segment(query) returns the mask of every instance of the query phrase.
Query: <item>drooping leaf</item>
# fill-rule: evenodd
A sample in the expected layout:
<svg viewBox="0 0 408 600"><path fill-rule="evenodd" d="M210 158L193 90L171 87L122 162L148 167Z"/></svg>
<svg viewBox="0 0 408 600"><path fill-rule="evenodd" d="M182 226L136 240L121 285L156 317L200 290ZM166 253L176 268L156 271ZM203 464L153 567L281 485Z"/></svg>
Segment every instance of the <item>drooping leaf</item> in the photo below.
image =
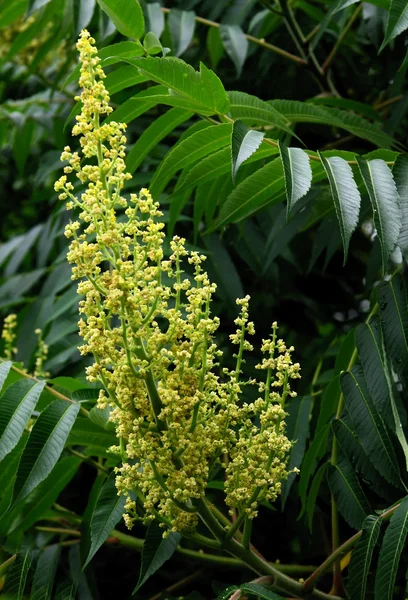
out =
<svg viewBox="0 0 408 600"><path fill-rule="evenodd" d="M55 600L75 600L76 596L77 587L78 587L76 583L71 580L67 578L60 580L57 584L55 595Z"/></svg>
<svg viewBox="0 0 408 600"><path fill-rule="evenodd" d="M191 66L176 58L168 57L164 58L152 57L145 57L133 61L127 60L138 67L142 73L152 80L173 90L175 94L188 101L188 108L204 115L225 114L229 109L229 102L228 97L220 80L215 73L210 70L201 62L199 71L195 71Z"/></svg>
<svg viewBox="0 0 408 600"><path fill-rule="evenodd" d="M12 361L4 361L0 363L0 392L1 392L5 381L10 371L12 365Z"/></svg>
<svg viewBox="0 0 408 600"><path fill-rule="evenodd" d="M343 158L334 156L326 158L321 154L319 154L328 177L343 243L344 255L344 264L346 263L350 239L352 234L357 227L359 215L361 199L359 191L354 179L352 170L349 164Z"/></svg>
<svg viewBox="0 0 408 600"><path fill-rule="evenodd" d="M232 172L232 178L234 183L239 168L259 147L264 137L264 133L249 129L245 124L239 121L235 121L233 124L231 142Z"/></svg>
<svg viewBox="0 0 408 600"><path fill-rule="evenodd" d="M38 559L34 575L30 599L33 600L50 600L52 593L56 571L61 553L61 548L58 544L54 544L43 550Z"/></svg>
<svg viewBox="0 0 408 600"><path fill-rule="evenodd" d="M127 155L126 162L127 169L131 174L138 168L145 158L154 147L172 131L179 125L189 119L194 113L178 108L173 108L157 118L144 130L142 134L137 140L130 151Z"/></svg>
<svg viewBox="0 0 408 600"><path fill-rule="evenodd" d="M27 578L32 562L32 557L31 553L28 549L24 554L19 554L7 573L4 589L4 596L7 598L11 598L14 600L22 600Z"/></svg>
<svg viewBox="0 0 408 600"><path fill-rule="evenodd" d="M340 380L347 410L361 444L367 455L381 475L389 482L398 487L400 483L400 475L397 460L394 452L393 445L383 420L377 410L369 393L363 373L359 367L354 367L351 372L344 373Z"/></svg>
<svg viewBox="0 0 408 600"><path fill-rule="evenodd" d="M408 375L408 294L406 281L404 275L397 275L388 281L382 282L378 287L378 300L380 311L380 316L387 354L391 360L394 371L396 372L403 381L407 381Z"/></svg>
<svg viewBox="0 0 408 600"><path fill-rule="evenodd" d="M362 536L361 536L352 552L349 570L348 588L350 600L366 600L366 594L367 584L373 553L379 536L381 524L381 519L370 514L365 520L362 526Z"/></svg>
<svg viewBox="0 0 408 600"><path fill-rule="evenodd" d="M398 241L401 227L401 214L398 194L396 186L390 170L386 163L382 160L378 159L367 161L360 157L357 157L358 165L370 198L373 210L374 221L382 249L382 258L383 270L386 271L388 259Z"/></svg>
<svg viewBox="0 0 408 600"><path fill-rule="evenodd" d="M386 530L381 547L378 564L376 572L375 587L375 600L392 600L394 597L394 587L399 561L404 548L408 532L408 498L406 496L395 511Z"/></svg>
<svg viewBox="0 0 408 600"><path fill-rule="evenodd" d="M368 324L362 324L357 327L356 334L356 338L359 355L368 389L375 404L384 421L396 434L403 450L408 468L408 446L403 429L394 397L394 392L392 382L392 378L383 349L383 342L379 323L377 318L373 318Z"/></svg>
<svg viewBox="0 0 408 600"><path fill-rule="evenodd" d="M408 156L404 154L400 154L395 161L392 171L400 200L401 214L401 220L402 222L399 237L397 242L405 259L408 260Z"/></svg>
<svg viewBox="0 0 408 600"><path fill-rule="evenodd" d="M279 148L284 172L287 203L287 218L288 218L295 204L299 200L309 191L312 180L312 172L308 155L300 148L293 148L287 147L280 143Z"/></svg>
<svg viewBox="0 0 408 600"><path fill-rule="evenodd" d="M347 458L343 454L335 465L330 465L329 484L339 510L341 514L352 528L359 530L366 516L372 512L371 508L358 480L353 467Z"/></svg>
<svg viewBox="0 0 408 600"><path fill-rule="evenodd" d="M147 29L155 34L159 39L163 32L165 24L164 19L164 13L162 12L160 3L156 2L152 3L146 3L146 9L147 15L148 25Z"/></svg>
<svg viewBox="0 0 408 600"><path fill-rule="evenodd" d="M93 423L90 419L78 417L71 430L66 443L70 446L82 445L94 447L104 451L117 443L117 439L114 433L108 430L103 430L100 426Z"/></svg>
<svg viewBox="0 0 408 600"><path fill-rule="evenodd" d="M226 299L227 303L229 302L232 310L235 310L236 304L236 298L243 297L244 292L239 272L234 263L228 251L219 237L214 235L204 237L204 243L206 248L209 252L208 270L211 277L216 282L219 289L220 295Z"/></svg>
<svg viewBox="0 0 408 600"><path fill-rule="evenodd" d="M305 509L307 514L307 519L308 523L309 531L312 532L313 524L313 520L315 513L315 508L317 497L319 493L320 488L327 469L329 465L328 461L325 461L319 468L316 473L314 477L307 496Z"/></svg>
<svg viewBox="0 0 408 600"><path fill-rule="evenodd" d="M319 28L312 40L311 47L312 51L316 47L322 36L326 30L332 18L335 13L345 9L347 7L360 1L361 0L337 0L331 4L323 20L319 23Z"/></svg>
<svg viewBox="0 0 408 600"><path fill-rule="evenodd" d="M151 183L150 188L153 197L158 197L172 177L177 171L192 164L211 153L229 144L232 130L231 124L224 124L222 125L215 125L196 132L175 146L166 156L156 173Z"/></svg>
<svg viewBox="0 0 408 600"><path fill-rule="evenodd" d="M179 533L171 532L167 538L163 538L163 530L154 520L148 528L142 552L142 562L138 582L133 592L134 594L147 580L151 576L172 556L176 549L181 537Z"/></svg>
<svg viewBox="0 0 408 600"><path fill-rule="evenodd" d="M383 50L388 43L408 28L408 6L405 0L391 0L390 6L388 12L388 16L386 30L384 40L380 48L379 53Z"/></svg>
<svg viewBox="0 0 408 600"><path fill-rule="evenodd" d="M98 550L105 541L123 515L126 499L124 496L118 495L115 483L115 477L111 475L103 486L100 492L95 505L90 522L90 534L91 544L85 562L84 567L88 564Z"/></svg>
<svg viewBox="0 0 408 600"><path fill-rule="evenodd" d="M76 15L75 25L76 35L78 36L80 32L88 26L91 20L95 10L96 0L80 0L75 17ZM74 10L76 9L76 5L74 3Z"/></svg>
<svg viewBox="0 0 408 600"><path fill-rule="evenodd" d="M0 398L0 461L16 446L23 433L25 426L33 411L41 393L45 386L45 382L37 382L27 379L21 379L7 388Z"/></svg>
<svg viewBox="0 0 408 600"><path fill-rule="evenodd" d="M98 0L98 2L101 7L107 14L119 32L125 36L138 40L144 35L144 18L142 10L138 0Z"/></svg>
<svg viewBox="0 0 408 600"><path fill-rule="evenodd" d="M330 428L330 424L326 424L321 429L317 430L316 434L306 452L302 465L299 481L299 493L302 505L302 507L299 518L303 515L306 508L308 488L310 479L312 476L316 467L316 463L324 454L326 450L328 437Z"/></svg>
<svg viewBox="0 0 408 600"><path fill-rule="evenodd" d="M178 57L183 54L190 44L194 35L195 25L195 15L194 11L186 10L181 10L173 8L170 11L168 18L168 22L169 28L173 42L174 50L174 55Z"/></svg>
<svg viewBox="0 0 408 600"><path fill-rule="evenodd" d="M45 479L52 470L61 455L63 448L79 410L79 404L71 404L62 400L55 400L39 416L33 427L19 464L13 495L13 503L15 504L25 498L39 483Z"/></svg>
<svg viewBox="0 0 408 600"><path fill-rule="evenodd" d="M312 405L312 399L309 395L304 397L294 398L290 403L288 408L287 427L287 436L294 442L289 454L288 465L289 476L283 484L281 498L283 508L292 485L297 474L289 472L295 468L299 468L302 462L306 446L306 441L309 434L309 422Z"/></svg>
<svg viewBox="0 0 408 600"><path fill-rule="evenodd" d="M227 53L235 65L238 79L241 76L242 70L248 51L248 41L244 33L239 25L222 23L220 27L220 33L222 42Z"/></svg>

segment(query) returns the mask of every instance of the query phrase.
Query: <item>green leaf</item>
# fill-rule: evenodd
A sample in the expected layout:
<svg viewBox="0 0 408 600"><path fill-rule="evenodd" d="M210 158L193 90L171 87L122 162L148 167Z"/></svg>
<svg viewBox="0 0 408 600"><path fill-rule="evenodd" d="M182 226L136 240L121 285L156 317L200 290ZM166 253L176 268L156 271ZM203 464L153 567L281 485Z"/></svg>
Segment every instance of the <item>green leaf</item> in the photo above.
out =
<svg viewBox="0 0 408 600"><path fill-rule="evenodd" d="M398 465L391 440L382 418L378 412L369 393L361 368L355 367L350 372L344 373L340 380L347 410L354 427L355 431L366 454L380 474L389 482L398 487L400 483L400 477Z"/></svg>
<svg viewBox="0 0 408 600"><path fill-rule="evenodd" d="M233 124L231 142L232 172L232 180L235 182L236 175L240 167L259 147L264 137L264 133L249 129L245 124L239 121L235 121Z"/></svg>
<svg viewBox="0 0 408 600"><path fill-rule="evenodd" d="M30 0L29 5L28 11L27 12L27 16L29 16L50 2L50 0Z"/></svg>
<svg viewBox="0 0 408 600"><path fill-rule="evenodd" d="M283 482L281 497L282 507L284 507L287 497L297 474L289 472L295 468L299 468L302 462L306 446L306 441L309 435L309 423L312 407L312 400L310 396L305 396L292 399L287 410L288 414L287 421L287 435L293 442L289 455L288 464L289 477Z"/></svg>
<svg viewBox="0 0 408 600"><path fill-rule="evenodd" d="M319 153L321 159L329 180L331 190L343 243L344 255L344 265L347 259L349 243L352 234L356 228L358 223L361 199L359 191L354 179L352 170L348 163L342 158L334 156L327 158Z"/></svg>
<svg viewBox="0 0 408 600"><path fill-rule="evenodd" d="M400 234L397 242L405 259L408 260L408 155L402 154L397 157L392 171L400 200L401 214L401 221L402 219Z"/></svg>
<svg viewBox="0 0 408 600"><path fill-rule="evenodd" d="M408 470L408 445L407 443L394 397L394 393L391 376L383 349L383 342L378 318L374 317L368 324L362 324L357 327L356 332L356 339L359 355L368 389L379 413L391 430L395 431L404 453Z"/></svg>
<svg viewBox="0 0 408 600"><path fill-rule="evenodd" d="M101 7L107 14L119 32L126 36L138 40L144 35L144 18L142 10L138 0L98 0L98 2Z"/></svg>
<svg viewBox="0 0 408 600"><path fill-rule="evenodd" d="M330 465L329 481L329 485L339 510L341 514L351 527L358 530L361 528L361 524L369 513L371 513L371 508L366 497L363 492L359 483L353 467L349 461L345 456L341 456L336 465Z"/></svg>
<svg viewBox="0 0 408 600"><path fill-rule="evenodd" d="M279 149L284 171L286 195L287 201L287 218L288 218L296 202L304 196L309 191L312 181L312 172L308 155L301 148L288 148L279 142Z"/></svg>
<svg viewBox="0 0 408 600"><path fill-rule="evenodd" d="M130 151L127 155L126 162L127 169L131 174L137 169L152 149L172 131L179 125L191 118L193 112L178 108L172 108L166 112L153 120L151 124L146 128L137 140Z"/></svg>
<svg viewBox="0 0 408 600"><path fill-rule="evenodd" d="M30 600L51 600L55 576L61 552L61 548L59 545L55 544L43 550L38 559L34 575L30 598Z"/></svg>
<svg viewBox="0 0 408 600"><path fill-rule="evenodd" d="M149 55L155 55L163 52L163 48L161 43L158 37L152 32L148 32L145 37L143 43L144 48Z"/></svg>
<svg viewBox="0 0 408 600"><path fill-rule="evenodd" d="M408 532L408 496L400 504L394 513L386 530L381 547L376 573L375 586L375 600L392 600L394 597L394 587L399 561L404 548Z"/></svg>
<svg viewBox="0 0 408 600"><path fill-rule="evenodd" d="M222 42L220 33L219 28L209 27L206 40L206 44L211 64L212 69L216 69L220 60L224 57L224 47Z"/></svg>
<svg viewBox="0 0 408 600"><path fill-rule="evenodd" d="M245 295L239 273L228 251L218 236L217 235L206 236L203 240L206 248L209 252L209 257L210 263L207 270L209 271L210 279L214 279L217 284L220 296L226 299L230 304L231 308L235 311L236 303L236 298L241 298Z"/></svg>
<svg viewBox="0 0 408 600"><path fill-rule="evenodd" d="M362 534L355 547L352 552L349 570L348 588L350 600L366 600L366 594L367 584L373 553L379 536L381 525L381 519L370 514L364 521L362 527Z"/></svg>
<svg viewBox="0 0 408 600"><path fill-rule="evenodd" d="M148 24L148 30L152 32L159 38L163 32L165 24L164 19L164 13L162 12L160 3L156 2L152 3L146 3L146 9Z"/></svg>
<svg viewBox="0 0 408 600"><path fill-rule="evenodd" d="M113 474L106 482L103 486L97 499L90 521L90 534L91 544L84 565L84 569L90 561L122 517L124 510L126 499L124 496L119 496L115 484L115 475Z"/></svg>
<svg viewBox="0 0 408 600"><path fill-rule="evenodd" d="M339 11L343 10L347 7L361 0L338 0L331 4L331 5L323 20L321 22L318 30L312 40L311 46L311 50L314 50L328 26L334 14Z"/></svg>
<svg viewBox="0 0 408 600"><path fill-rule="evenodd" d="M130 65L126 65L115 70L108 74L104 80L104 84L110 95L112 95L124 89L147 81L147 78L139 73L137 67Z"/></svg>
<svg viewBox="0 0 408 600"><path fill-rule="evenodd" d="M76 16L76 20L75 31L77 37L81 31L87 27L91 21L93 15L95 10L96 0L79 0L79 5L77 9ZM74 10L76 10L76 6L74 3Z"/></svg>
<svg viewBox="0 0 408 600"><path fill-rule="evenodd" d="M372 490L381 497L391 502L400 495L400 491L386 482L375 468L365 453L359 441L347 423L341 419L334 419L332 422L332 429L340 448L350 461L356 471Z"/></svg>
<svg viewBox="0 0 408 600"><path fill-rule="evenodd" d="M222 206L220 213L215 223L208 231L208 233L230 222L237 222L249 216L259 210L269 205L276 204L284 200L286 196L285 191L285 182L281 159L276 159L261 168L251 175L236 187L228 197ZM324 178L324 170L320 162L312 165L312 169L315 182Z"/></svg>
<svg viewBox="0 0 408 600"><path fill-rule="evenodd" d="M78 587L76 583L71 581L70 579L66 578L61 580L63 581L58 582L56 591L55 596L55 600L75 600L76 596L77 587Z"/></svg>
<svg viewBox="0 0 408 600"><path fill-rule="evenodd" d="M183 54L185 50L189 47L193 37L195 28L195 15L194 11L182 10L171 8L168 18L168 24L173 43L174 55L178 57Z"/></svg>
<svg viewBox="0 0 408 600"><path fill-rule="evenodd" d="M105 121L106 123L113 121L124 123L128 123L158 104L160 102L160 98L152 95L156 90L149 89L148 92L142 91L131 97L121 104L109 115ZM160 91L166 93L166 90L160 85Z"/></svg>
<svg viewBox="0 0 408 600"><path fill-rule="evenodd" d="M151 576L172 556L176 549L181 537L179 533L171 532L167 538L163 538L163 529L154 520L148 528L142 552L140 573L138 582L133 592L134 595L147 580Z"/></svg>
<svg viewBox="0 0 408 600"><path fill-rule="evenodd" d="M282 597L271 590L262 585L258 583L246 583L239 588L242 593L252 595L264 600L284 600Z"/></svg>
<svg viewBox="0 0 408 600"><path fill-rule="evenodd" d="M24 431L25 426L33 411L41 393L45 386L45 382L37 382L27 379L21 379L7 388L0 398L0 461L16 446Z"/></svg>
<svg viewBox="0 0 408 600"><path fill-rule="evenodd" d="M239 120L250 126L259 126L263 125L276 127L291 135L297 137L290 127L288 119L269 103L259 99L255 96L243 92L235 91L229 91L228 95L230 102L230 115L235 120Z"/></svg>
<svg viewBox="0 0 408 600"><path fill-rule="evenodd" d="M8 571L7 574L3 593L6 599L9 598L13 600L22 600L27 578L32 562L32 557L31 553L28 549L24 554L18 554L17 558Z"/></svg>
<svg viewBox="0 0 408 600"><path fill-rule="evenodd" d="M388 12L388 16L386 30L384 40L379 50L379 54L383 50L388 43L408 28L408 6L405 0L392 0Z"/></svg>
<svg viewBox="0 0 408 600"><path fill-rule="evenodd" d="M407 381L408 377L408 293L404 276L398 274L388 281L382 282L378 287L378 300L380 311L380 315L386 350L392 362L394 370L402 380Z"/></svg>
<svg viewBox="0 0 408 600"><path fill-rule="evenodd" d="M235 24L227 24L221 23L220 28L220 33L222 42L227 53L235 65L238 79L241 76L242 70L248 51L248 41L240 26Z"/></svg>
<svg viewBox="0 0 408 600"><path fill-rule="evenodd" d="M177 171L186 167L221 148L229 145L231 136L232 128L231 124L225 124L221 125L215 125L196 132L172 148L165 158L156 172L151 183L150 188L153 197L158 197L172 177Z"/></svg>
<svg viewBox="0 0 408 600"><path fill-rule="evenodd" d="M110 409L108 405L104 410L95 406L89 412L89 417L91 421L100 427L104 429L108 428L109 422Z"/></svg>
<svg viewBox="0 0 408 600"><path fill-rule="evenodd" d="M229 111L229 103L227 95L221 82L217 75L200 62L200 72L195 71L191 66L177 58L169 57L164 58L152 57L147 57L131 61L127 60L138 67L142 74L146 75L153 81L172 89L176 95L188 101L188 108L204 115L225 114Z"/></svg>
<svg viewBox="0 0 408 600"><path fill-rule="evenodd" d="M299 494L301 499L302 507L299 518L302 516L306 508L307 496L310 478L312 476L316 466L316 462L323 456L326 450L328 437L330 428L330 424L326 424L322 428L318 429L305 455L302 465L299 481Z"/></svg>
<svg viewBox="0 0 408 600"><path fill-rule="evenodd" d="M4 384L10 371L12 366L12 362L10 361L2 361L0 364L0 391L1 393Z"/></svg>
<svg viewBox="0 0 408 600"><path fill-rule="evenodd" d="M314 477L307 496L305 509L306 509L309 531L312 532L313 526L313 520L315 513L315 509L316 501L320 488L323 478L329 465L329 464L326 460L319 468L316 473Z"/></svg>
<svg viewBox="0 0 408 600"><path fill-rule="evenodd" d="M117 439L113 432L106 430L102 430L100 426L95 424L87 418L83 418L79 417L75 422L68 437L67 442L67 446L89 446L98 448L104 450L106 450L117 443Z"/></svg>
<svg viewBox="0 0 408 600"><path fill-rule="evenodd" d="M41 413L33 427L19 464L13 495L13 505L23 499L42 481L48 476L59 459L68 436L80 408L78 404L71 404L62 400L56 400Z"/></svg>
<svg viewBox="0 0 408 600"><path fill-rule="evenodd" d="M334 108L317 106L304 102L288 100L274 100L266 103L277 110L281 116L291 123L315 123L343 129L360 138L368 140L380 148L388 148L395 145L395 141L378 126L363 118L353 113Z"/></svg>
<svg viewBox="0 0 408 600"><path fill-rule="evenodd" d="M367 161L362 158L357 156L358 165L372 205L375 225L381 245L382 253L382 261L383 271L386 271L388 259L398 241L401 227L401 214L398 193L391 171L387 165L383 160L379 159Z"/></svg>

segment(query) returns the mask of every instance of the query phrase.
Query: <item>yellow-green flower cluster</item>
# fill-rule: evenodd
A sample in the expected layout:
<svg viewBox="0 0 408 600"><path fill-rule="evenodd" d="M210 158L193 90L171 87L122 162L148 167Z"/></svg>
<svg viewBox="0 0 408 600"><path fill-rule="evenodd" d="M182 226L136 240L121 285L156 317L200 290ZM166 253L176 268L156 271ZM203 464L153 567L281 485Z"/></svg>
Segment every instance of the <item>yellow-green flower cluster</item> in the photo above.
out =
<svg viewBox="0 0 408 600"><path fill-rule="evenodd" d="M131 177L125 170L125 125L109 120L111 109L93 39L83 30L78 45L81 61L82 111L72 132L80 137L82 156L66 146L61 159L69 162L55 187L69 208L79 208L79 220L71 222L65 230L71 241L68 259L73 265L73 279L79 279L78 292L85 297L80 303L79 329L84 342L80 349L82 354L93 354L95 361L87 370L88 379L103 383L104 389L99 396L99 407L111 407L110 419L115 424L123 463L117 473L117 492L127 495L126 520L129 528L138 517L146 521L156 518L168 529L184 531L194 528L198 519L197 515L212 469L224 468L227 504L253 517L260 499L274 499L279 492L280 481L287 475L286 460L290 443L284 434L284 403L287 395L294 395L288 381L299 376L299 365L293 365L284 343L276 338L276 325L270 340L264 340L263 347L266 357L258 367L266 374L258 388L264 396L251 404L243 402L243 386L254 381L242 382L243 353L253 349L246 336L254 334L254 326L248 319L248 297L237 301L240 307L236 333L231 336L231 342L237 346L234 370L219 369L220 352L213 337L220 322L211 312L211 301L216 289L203 268L204 255L186 250L184 238L174 237L170 244L171 254L165 258L163 250L164 233L159 206L145 188L128 199L123 196L124 183ZM80 197L75 197L73 185L66 176L73 173L87 187ZM189 276L184 274L184 267L193 273Z"/></svg>
<svg viewBox="0 0 408 600"><path fill-rule="evenodd" d="M15 343L17 336L16 332L17 322L17 315L13 313L7 316L4 320L2 333L1 336L4 341L4 357L8 360L12 360L17 353L17 348L15 347Z"/></svg>
<svg viewBox="0 0 408 600"><path fill-rule="evenodd" d="M42 336L42 330L38 328L35 331L35 333L38 337L38 342L37 349L35 355L35 369L33 373L34 377L48 378L51 374L44 370L44 364L47 359L49 349Z"/></svg>

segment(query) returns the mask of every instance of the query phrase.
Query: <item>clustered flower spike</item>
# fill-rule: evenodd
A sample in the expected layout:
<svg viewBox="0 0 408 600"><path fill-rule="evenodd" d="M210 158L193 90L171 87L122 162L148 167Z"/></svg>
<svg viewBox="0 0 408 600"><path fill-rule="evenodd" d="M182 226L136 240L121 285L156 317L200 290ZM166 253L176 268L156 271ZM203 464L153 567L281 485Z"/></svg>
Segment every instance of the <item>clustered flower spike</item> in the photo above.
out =
<svg viewBox="0 0 408 600"><path fill-rule="evenodd" d="M61 158L69 163L55 187L69 208L79 208L79 221L73 221L66 228L67 237L72 238L68 258L73 265L73 279L79 279L78 292L85 297L80 303L81 319L78 326L85 343L80 348L81 354L93 354L95 361L87 370L88 380L103 383L98 402L99 408L110 407L110 419L115 425L120 444L112 450L122 454L122 464L117 470L117 491L127 496L125 520L130 528L136 519L160 521L166 530L187 531L197 524L197 510L206 490L210 474L215 468L224 469L227 505L254 518L259 503L263 498L275 499L280 489L280 483L287 475L287 453L291 445L284 432L284 403L287 395L296 395L290 390L289 380L299 377L299 365L291 363L290 350L276 336L276 324L271 339L262 343L266 357L259 366L265 375L259 387L262 397L250 404L243 402L241 375L244 351L253 350L246 336L254 334L254 324L248 321L248 297L236 301L240 308L236 331L230 341L237 346L235 370L219 369L220 352L214 338L220 320L211 314L211 301L216 289L203 268L204 255L186 250L184 238L174 237L170 243L171 255L164 257L163 246L164 236L159 207L145 188L128 199L122 195L125 181L131 177L125 170L125 125L108 119L101 123L101 117L110 115L109 96L103 84L103 74L92 37L84 30L77 45L81 60L82 111L72 132L80 137L82 156L66 147ZM74 186L66 177L71 173L88 186L78 199L74 193ZM192 277L184 276L183 266L193 271Z"/></svg>
<svg viewBox="0 0 408 600"><path fill-rule="evenodd" d="M15 347L15 343L17 336L16 332L17 322L17 314L11 313L4 319L3 328L2 332L1 337L4 341L4 357L8 360L12 360L17 353L17 348Z"/></svg>

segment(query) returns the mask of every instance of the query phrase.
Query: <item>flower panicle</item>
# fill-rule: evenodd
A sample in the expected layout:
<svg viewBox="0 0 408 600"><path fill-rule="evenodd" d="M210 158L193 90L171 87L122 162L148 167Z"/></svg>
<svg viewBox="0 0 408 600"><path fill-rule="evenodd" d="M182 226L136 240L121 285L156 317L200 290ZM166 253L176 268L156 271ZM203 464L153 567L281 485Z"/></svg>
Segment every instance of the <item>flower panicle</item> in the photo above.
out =
<svg viewBox="0 0 408 600"><path fill-rule="evenodd" d="M273 345L264 340L263 349L266 357L258 367L267 373L266 382L257 382L265 396L249 404L244 401L244 385L256 381L242 382L243 353L254 350L247 337L255 334L254 324L249 321L249 296L237 301L241 312L235 321L237 329L230 339L236 350L236 368L231 370L218 368L223 357L215 338L220 319L211 313L211 305L216 289L203 266L206 256L186 249L186 239L176 236L170 242L170 253L165 257L162 212L147 189L123 196L124 185L132 178L125 166L125 125L111 120L109 98L93 38L84 30L77 44L81 63L80 81L82 110L73 129L80 142L80 152L66 147L60 158L65 162L64 173L54 187L69 209L76 209L78 217L67 225L65 234L70 240L68 259L72 266L72 278L78 280L78 292L83 295L80 305L79 332L83 340L80 353L94 355L94 363L87 368L87 379L102 383L98 404L102 408L109 407L120 445L112 450L121 454L122 464L117 469L116 485L119 493L127 495L126 522L130 528L135 520L158 519L166 530L183 531L196 527L198 506L205 493L211 470L218 464L225 468L226 505L255 516L259 501L265 498L273 499L279 494L281 480L287 476L286 463L290 443L284 433L284 399L292 394L288 380L298 377L298 366L292 364L290 352L274 334ZM71 176L76 177L85 189L78 197ZM249 479L240 474L240 467L249 463ZM262 425L253 425L256 416Z"/></svg>

